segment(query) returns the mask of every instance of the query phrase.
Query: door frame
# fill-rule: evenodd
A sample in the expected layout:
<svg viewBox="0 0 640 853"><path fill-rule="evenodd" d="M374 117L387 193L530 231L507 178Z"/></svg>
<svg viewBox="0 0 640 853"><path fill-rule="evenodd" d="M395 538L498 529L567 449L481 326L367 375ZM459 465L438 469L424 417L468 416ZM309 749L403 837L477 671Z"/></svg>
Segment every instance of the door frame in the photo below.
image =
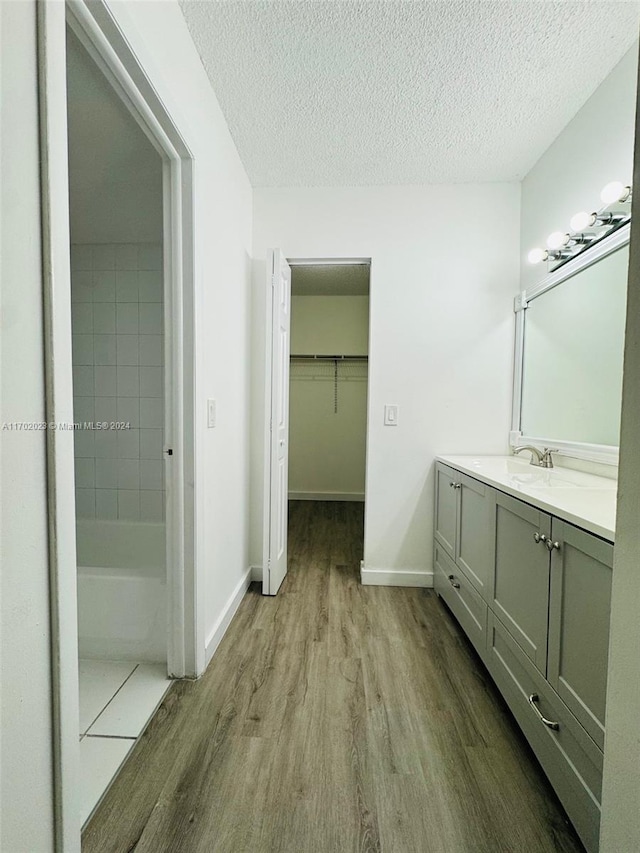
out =
<svg viewBox="0 0 640 853"><path fill-rule="evenodd" d="M270 475L265 472L271 472L271 431L270 427L271 407L271 391L273 383L273 365L271 359L273 340L272 305L271 287L268 287L266 297L265 346L266 367L265 372L265 401L263 447L264 456L263 501L263 552L262 585L265 594L268 583L268 567L265 563L264 556L268 551L267 541L270 534L266 519L270 517ZM366 540L366 513L369 473L369 425L371 421L371 362L370 358L371 346L371 313L372 277L372 257L288 257L283 257L293 272L294 268L304 266L367 266L369 270L369 357L367 381L367 421L365 431L365 542ZM267 279L271 280L271 274L267 270ZM289 443L287 443L287 455L289 452Z"/></svg>
<svg viewBox="0 0 640 853"><path fill-rule="evenodd" d="M166 466L167 593L168 597L167 644L168 674L175 677L198 676L204 669L204 618L197 594L195 497L196 491L194 399L195 377L194 158L172 110L162 100L104 0L37 1L37 23L42 213L45 386L46 421L50 423L73 423L71 339L66 83L66 25L70 26L159 154L163 163L163 248L165 308L165 332L171 341L165 366L166 440L173 452ZM67 853L80 850L78 715L79 711L73 431L46 429L50 588L55 849Z"/></svg>

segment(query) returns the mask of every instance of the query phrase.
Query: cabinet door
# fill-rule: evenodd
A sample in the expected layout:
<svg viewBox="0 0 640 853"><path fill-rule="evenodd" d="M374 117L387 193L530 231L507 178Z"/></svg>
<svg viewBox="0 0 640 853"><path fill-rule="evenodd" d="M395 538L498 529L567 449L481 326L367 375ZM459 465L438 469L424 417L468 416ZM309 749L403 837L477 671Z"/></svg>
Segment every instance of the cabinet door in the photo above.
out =
<svg viewBox="0 0 640 853"><path fill-rule="evenodd" d="M434 546L434 589L446 603L453 614L481 656L485 654L487 619L487 606L464 573L459 571L450 559L446 555L442 547L437 542Z"/></svg>
<svg viewBox="0 0 640 853"><path fill-rule="evenodd" d="M488 639L485 659L490 672L551 782L588 851L597 853L599 833L603 754L516 642L510 633L490 610L488 616ZM556 724L550 728L548 721Z"/></svg>
<svg viewBox="0 0 640 853"><path fill-rule="evenodd" d="M548 679L556 691L600 748L604 749L604 730L613 553L613 545L558 519L553 519L552 540L555 546L552 552L549 627Z"/></svg>
<svg viewBox="0 0 640 853"><path fill-rule="evenodd" d="M492 496L490 487L463 474L459 474L458 509L455 561L485 600L489 600L489 588L493 570L491 547Z"/></svg>
<svg viewBox="0 0 640 853"><path fill-rule="evenodd" d="M440 463L436 463L435 508L434 531L435 537L451 559L455 559L455 545L457 521L457 494L458 490L456 487L459 482L459 475L451 469Z"/></svg>
<svg viewBox="0 0 640 853"><path fill-rule="evenodd" d="M492 593L493 609L513 636L516 641L542 674L546 675L550 555L545 543L551 532L551 521L550 516L525 503L495 491L494 503L495 519L492 525L495 567Z"/></svg>

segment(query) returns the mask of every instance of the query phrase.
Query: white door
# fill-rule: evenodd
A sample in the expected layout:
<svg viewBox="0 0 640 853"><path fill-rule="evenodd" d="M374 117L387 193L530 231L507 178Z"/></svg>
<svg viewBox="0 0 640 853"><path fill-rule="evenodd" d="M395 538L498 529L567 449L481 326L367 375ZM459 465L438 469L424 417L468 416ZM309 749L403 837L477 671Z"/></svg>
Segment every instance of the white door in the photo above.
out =
<svg viewBox="0 0 640 853"><path fill-rule="evenodd" d="M287 571L288 475L289 383L291 281L291 271L280 249L274 249L267 252L267 289L266 402L264 509L263 566L263 594L276 595Z"/></svg>

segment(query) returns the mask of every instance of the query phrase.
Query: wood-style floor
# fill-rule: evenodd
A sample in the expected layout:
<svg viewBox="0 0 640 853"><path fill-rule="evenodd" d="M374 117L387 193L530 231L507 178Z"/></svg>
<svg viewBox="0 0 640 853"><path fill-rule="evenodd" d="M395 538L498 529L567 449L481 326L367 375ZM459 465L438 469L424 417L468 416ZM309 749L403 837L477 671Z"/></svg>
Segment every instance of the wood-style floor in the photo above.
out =
<svg viewBox="0 0 640 853"><path fill-rule="evenodd" d="M448 611L431 590L360 586L359 575L363 530L362 506L358 504L297 502L290 505L290 570L277 598L263 597L257 585L251 587L202 680L175 684L83 835L83 853L369 853L575 853L583 850L541 771L482 666Z"/></svg>

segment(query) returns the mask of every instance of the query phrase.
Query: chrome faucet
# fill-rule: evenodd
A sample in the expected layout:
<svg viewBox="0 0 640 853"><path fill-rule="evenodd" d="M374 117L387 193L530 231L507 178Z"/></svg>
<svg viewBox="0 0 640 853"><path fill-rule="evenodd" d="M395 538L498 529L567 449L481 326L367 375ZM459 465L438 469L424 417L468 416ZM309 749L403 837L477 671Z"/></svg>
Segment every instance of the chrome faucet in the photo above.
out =
<svg viewBox="0 0 640 853"><path fill-rule="evenodd" d="M537 447L526 445L524 445L513 449L513 453L517 454L524 450L530 451L531 455L531 459L530 464L537 467L541 467L549 469L553 468L553 462L551 454L557 449L545 448L541 451Z"/></svg>

